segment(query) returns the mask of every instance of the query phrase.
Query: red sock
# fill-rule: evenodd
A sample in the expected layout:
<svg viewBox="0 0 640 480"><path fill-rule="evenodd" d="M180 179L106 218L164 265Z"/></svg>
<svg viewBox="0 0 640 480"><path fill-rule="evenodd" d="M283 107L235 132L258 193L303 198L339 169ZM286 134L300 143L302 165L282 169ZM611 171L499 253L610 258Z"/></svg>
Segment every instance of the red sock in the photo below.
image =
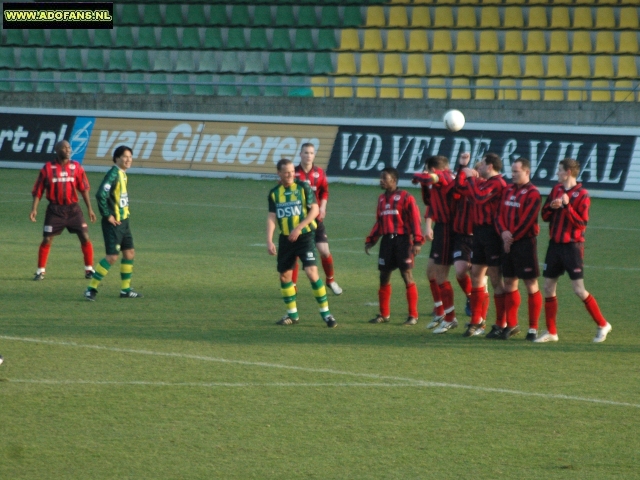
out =
<svg viewBox="0 0 640 480"><path fill-rule="evenodd" d="M453 289L449 281L445 281L443 284L439 285L444 310L445 314L445 320L450 323L455 318L454 295Z"/></svg>
<svg viewBox="0 0 640 480"><path fill-rule="evenodd" d="M415 283L411 283L413 284L408 285L406 289L406 293L408 305L408 313L410 317L418 318L418 291Z"/></svg>
<svg viewBox="0 0 640 480"><path fill-rule="evenodd" d="M296 261L292 270L292 281L296 286L297 284L299 267L297 258L296 257Z"/></svg>
<svg viewBox="0 0 640 480"><path fill-rule="evenodd" d="M556 295L552 297L547 297L545 300L545 318L547 330L550 334L557 335L556 321L558 306L557 299Z"/></svg>
<svg viewBox="0 0 640 480"><path fill-rule="evenodd" d="M483 292L482 313L482 318L486 321L488 313L489 306L490 304L490 299L489 294L485 291Z"/></svg>
<svg viewBox="0 0 640 480"><path fill-rule="evenodd" d="M81 248L84 258L84 265L87 266L92 266L93 264L93 247L91 242L89 241L88 241L84 243L81 243Z"/></svg>
<svg viewBox="0 0 640 480"><path fill-rule="evenodd" d="M472 288L470 295L471 313L472 311L471 320L471 324L480 324L482 319L483 302L485 293L484 286L479 288Z"/></svg>
<svg viewBox="0 0 640 480"><path fill-rule="evenodd" d="M333 259L331 255L330 254L327 258L321 257L321 261L326 277L326 283L329 283L333 281L334 277Z"/></svg>
<svg viewBox="0 0 640 480"><path fill-rule="evenodd" d="M41 269L45 269L47 262L47 261L51 246L51 244L41 244L39 248L38 257L38 268Z"/></svg>
<svg viewBox="0 0 640 480"><path fill-rule="evenodd" d="M494 294L494 300L496 308L496 324L501 328L506 328L506 320L505 297L505 293L501 294Z"/></svg>
<svg viewBox="0 0 640 480"><path fill-rule="evenodd" d="M472 283L469 275L467 274L461 279L457 277L456 278L460 287L467 297L471 296L472 288Z"/></svg>
<svg viewBox="0 0 640 480"><path fill-rule="evenodd" d="M538 329L539 319L542 307L542 302L543 298L541 292L539 291L533 294L529 294L528 299L529 325L529 329Z"/></svg>
<svg viewBox="0 0 640 480"><path fill-rule="evenodd" d="M512 292L505 292L504 297L504 303L506 315L506 322L507 326L512 328L518 325L518 309L520 305L521 301L519 290L516 290Z"/></svg>
<svg viewBox="0 0 640 480"><path fill-rule="evenodd" d="M429 280L433 299L436 312L436 315L440 316L444 316L444 309L440 289L436 281L434 280Z"/></svg>
<svg viewBox="0 0 640 480"><path fill-rule="evenodd" d="M390 315L390 301L392 289L390 284L380 286L378 293L379 299L380 312L383 317L388 318Z"/></svg>
<svg viewBox="0 0 640 480"><path fill-rule="evenodd" d="M584 301L585 306L587 310L593 319L597 324L601 328L606 326L607 322L605 318L602 315L598 305L594 297L590 294Z"/></svg>

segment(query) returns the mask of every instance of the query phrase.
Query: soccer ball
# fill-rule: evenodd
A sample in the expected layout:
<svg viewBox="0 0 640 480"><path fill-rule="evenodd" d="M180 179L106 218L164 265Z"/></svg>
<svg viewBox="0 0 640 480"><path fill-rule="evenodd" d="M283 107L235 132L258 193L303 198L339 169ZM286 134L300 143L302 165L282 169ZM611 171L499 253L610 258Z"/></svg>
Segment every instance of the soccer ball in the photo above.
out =
<svg viewBox="0 0 640 480"><path fill-rule="evenodd" d="M1 366L3 362L3 358L0 354L0 364Z"/></svg>
<svg viewBox="0 0 640 480"><path fill-rule="evenodd" d="M447 129L452 132L456 132L460 130L464 127L465 122L465 118L463 114L458 110L453 109L446 112L443 118L444 125Z"/></svg>

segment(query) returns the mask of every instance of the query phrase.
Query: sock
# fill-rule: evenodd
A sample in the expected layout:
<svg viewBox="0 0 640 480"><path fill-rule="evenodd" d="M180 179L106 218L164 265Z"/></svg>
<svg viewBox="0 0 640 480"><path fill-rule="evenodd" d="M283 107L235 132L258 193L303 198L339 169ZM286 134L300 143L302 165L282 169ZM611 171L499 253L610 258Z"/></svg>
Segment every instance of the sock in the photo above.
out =
<svg viewBox="0 0 640 480"><path fill-rule="evenodd" d="M130 286L133 267L134 259L129 260L123 259L122 258L120 267L121 281L121 292L127 292L131 290Z"/></svg>
<svg viewBox="0 0 640 480"><path fill-rule="evenodd" d="M471 324L480 324L482 319L482 313L484 300L485 290L483 286L478 288L472 288L470 295L471 311L472 312L471 319Z"/></svg>
<svg viewBox="0 0 640 480"><path fill-rule="evenodd" d="M92 268L94 259L93 256L93 247L91 242L89 241L88 241L84 243L81 243L81 248L83 255L85 268L89 267L90 265Z"/></svg>
<svg viewBox="0 0 640 480"><path fill-rule="evenodd" d="M496 308L496 324L501 328L506 328L506 320L505 297L505 293L501 294L494 294L494 301Z"/></svg>
<svg viewBox="0 0 640 480"><path fill-rule="evenodd" d="M390 300L392 291L391 284L381 285L378 292L379 299L380 313L383 317L388 318L390 315Z"/></svg>
<svg viewBox="0 0 640 480"><path fill-rule="evenodd" d="M297 310L296 299L296 293L293 282L283 283L281 281L281 294L285 303L289 317L293 320L297 320L299 317Z"/></svg>
<svg viewBox="0 0 640 480"><path fill-rule="evenodd" d="M38 257L38 273L41 273L45 271L47 261L51 246L51 244L44 244L46 245L41 244L39 248Z"/></svg>
<svg viewBox="0 0 640 480"><path fill-rule="evenodd" d="M319 279L315 282L311 282L313 293L319 306L320 314L325 321L330 314L327 296L325 285L321 279Z"/></svg>
<svg viewBox="0 0 640 480"><path fill-rule="evenodd" d="M449 281L445 281L443 284L439 285L444 310L445 314L445 319L448 323L455 319L454 294L453 289Z"/></svg>
<svg viewBox="0 0 640 480"><path fill-rule="evenodd" d="M457 277L456 278L460 287L467 297L470 297L472 289L472 283L469 275L465 273L465 276L461 279Z"/></svg>
<svg viewBox="0 0 640 480"><path fill-rule="evenodd" d="M104 257L96 267L91 280L90 281L88 288L97 291L98 287L103 279L108 273L111 266Z"/></svg>
<svg viewBox="0 0 640 480"><path fill-rule="evenodd" d="M533 294L529 294L528 299L529 324L529 328L537 330L538 328L539 319L542 307L542 302L543 298L541 292L539 291Z"/></svg>
<svg viewBox="0 0 640 480"><path fill-rule="evenodd" d="M521 302L520 292L516 290L512 292L505 292L504 297L504 304L506 316L506 326L512 328L518 326L518 309Z"/></svg>
<svg viewBox="0 0 640 480"><path fill-rule="evenodd" d="M488 311L490 304L490 298L488 292L487 293L486 290L483 292L482 301L482 319L486 321L487 319ZM487 287L482 287L485 288Z"/></svg>
<svg viewBox="0 0 640 480"><path fill-rule="evenodd" d="M545 318L547 330L550 334L557 335L556 320L558 307L557 298L556 296L545 298Z"/></svg>
<svg viewBox="0 0 640 480"><path fill-rule="evenodd" d="M429 280L430 284L430 288L432 293L432 295L434 302L435 311L437 316L442 316L445 314L441 296L440 288L435 280Z"/></svg>
<svg viewBox="0 0 640 480"><path fill-rule="evenodd" d="M331 283L334 279L334 274L333 259L331 255L330 254L327 258L321 257L321 261L326 277L326 283Z"/></svg>
<svg viewBox="0 0 640 480"><path fill-rule="evenodd" d="M416 284L412 283L406 287L406 293L408 305L408 313L410 317L418 318L418 292Z"/></svg>
<svg viewBox="0 0 640 480"><path fill-rule="evenodd" d="M584 301L585 306L590 315L600 328L605 327L607 323L606 319L602 315L598 305L594 297L590 294Z"/></svg>
<svg viewBox="0 0 640 480"><path fill-rule="evenodd" d="M292 270L292 281L294 285L297 285L299 268L298 262L297 258L296 261Z"/></svg>

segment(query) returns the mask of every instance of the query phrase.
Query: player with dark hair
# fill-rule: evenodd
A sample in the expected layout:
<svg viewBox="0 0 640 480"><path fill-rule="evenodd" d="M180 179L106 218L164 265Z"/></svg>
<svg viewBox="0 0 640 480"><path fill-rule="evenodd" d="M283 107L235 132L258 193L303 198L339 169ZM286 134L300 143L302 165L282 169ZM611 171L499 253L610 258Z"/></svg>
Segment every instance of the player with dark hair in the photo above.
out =
<svg viewBox="0 0 640 480"><path fill-rule="evenodd" d="M387 167L382 170L380 181L380 186L385 192L379 196L376 214L376 222L365 242L365 252L368 256L370 249L382 238L379 253L378 264L380 285L378 293L380 310L379 314L368 322L374 324L390 322L390 301L392 290L390 282L392 270L399 269L406 286L406 296L408 304L408 317L404 324L408 326L418 324L418 291L412 275L412 269L414 265L414 257L419 254L421 247L424 241L421 230L420 213L413 196L406 191L398 189L398 171L391 167Z"/></svg>
<svg viewBox="0 0 640 480"><path fill-rule="evenodd" d="M321 317L329 328L337 327L337 322L329 310L325 285L319 277L315 256L314 239L315 222L319 209L314 195L308 183L296 180L294 164L288 159L282 159L276 164L280 183L269 192L268 199L269 210L266 230L267 250L270 255L277 255L277 270L279 274L282 295L287 308L287 314L276 323L280 325L293 325L299 322L296 300L296 290L292 281L292 269L298 257L302 261L304 270L311 283L314 296L318 304ZM273 242L273 237L277 224L280 230L278 249Z"/></svg>
<svg viewBox="0 0 640 480"><path fill-rule="evenodd" d="M499 156L494 153L486 153L475 169L465 168L457 176L456 181L465 187L461 191L472 199L475 207L473 214L474 218L471 277L472 281L471 302L471 321L464 336L468 337L477 335L484 331L485 314L489 298L485 285L485 279L488 274L494 291L494 298L496 309L496 323L486 337L496 339L506 326L504 306L504 286L501 267L503 246L502 240L495 227L495 216L499 208L502 193L507 184L501 176L502 162ZM462 154L460 163L468 166L470 154Z"/></svg>
<svg viewBox="0 0 640 480"><path fill-rule="evenodd" d="M106 256L99 263L96 268L85 294L85 298L90 301L95 301L100 283L108 273L110 268L117 260L122 252L122 258L120 267L121 281L120 298L140 298L144 296L130 287L135 254L134 245L129 223L130 213L126 171L132 166L132 149L123 145L116 148L113 154L113 161L115 165L107 172L96 194L98 205L102 218L102 228L106 252Z"/></svg>
<svg viewBox="0 0 640 480"><path fill-rule="evenodd" d="M32 190L33 202L29 217L32 222L36 222L37 210L41 197L46 192L46 197L49 203L46 211L43 232L43 238L39 248L37 270L34 276L34 280L44 280L47 261L54 235L60 235L65 228L71 233L75 233L79 238L84 259L85 271L85 278L91 278L93 271L93 247L88 235L88 228L79 205L77 191L81 194L86 205L91 223L95 222L96 216L92 208L89 196L90 185L81 164L71 159L72 150L68 141L63 140L56 143L55 148L56 156L54 160L45 164L41 170Z"/></svg>
<svg viewBox="0 0 640 480"><path fill-rule="evenodd" d="M333 258L329 249L328 239L324 222L329 194L327 178L323 169L314 165L314 161L316 153L313 143L304 143L301 147L300 156L301 160L299 165L295 169L295 174L297 179L308 183L315 194L319 207L319 211L316 221L317 227L315 231L315 242L326 277L326 286L330 288L335 295L341 295L343 290L337 283L334 278L334 269ZM298 273L298 264L296 260L293 271L292 278L293 283L297 285Z"/></svg>
<svg viewBox="0 0 640 480"><path fill-rule="evenodd" d="M518 310L521 300L518 288L518 278L524 281L528 294L529 329L526 339L532 342L536 338L539 318L542 307L542 297L538 285L539 267L537 255L537 236L539 232L538 218L541 202L540 192L530 181L531 169L529 159L520 157L511 164L512 183L504 189L496 221L496 226L502 238L504 252L502 263L505 293L505 306L507 326L501 331L500 338L505 340L519 333L518 318Z"/></svg>
<svg viewBox="0 0 640 480"><path fill-rule="evenodd" d="M559 277L566 271L571 281L574 292L584 303L587 310L599 328L593 342L597 343L604 342L612 328L601 313L595 298L584 287L584 249L585 233L589 215L590 199L588 193L577 180L581 167L575 159L565 159L559 162L557 173L559 182L551 191L542 209L542 219L550 224L550 240L545 260L543 275L544 276L545 312L547 331L542 333L534 342L538 343L558 341L556 319L558 307L556 289Z"/></svg>

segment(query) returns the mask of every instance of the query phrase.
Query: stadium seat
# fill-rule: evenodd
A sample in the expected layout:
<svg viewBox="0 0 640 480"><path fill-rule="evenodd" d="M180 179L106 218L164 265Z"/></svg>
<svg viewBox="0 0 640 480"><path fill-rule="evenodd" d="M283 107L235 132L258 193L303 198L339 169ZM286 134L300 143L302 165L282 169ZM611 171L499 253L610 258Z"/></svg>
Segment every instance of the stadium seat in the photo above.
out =
<svg viewBox="0 0 640 480"><path fill-rule="evenodd" d="M477 87L474 91L474 99L479 100L495 100L495 88L493 84L493 79L477 79L475 83L476 87Z"/></svg>
<svg viewBox="0 0 640 480"><path fill-rule="evenodd" d="M277 51L269 52L268 61L267 72L274 74L287 74L287 67L284 52Z"/></svg>
<svg viewBox="0 0 640 480"><path fill-rule="evenodd" d="M126 79L126 89L128 94L137 94L142 95L147 93L147 88L148 82L144 73L128 73L125 75Z"/></svg>
<svg viewBox="0 0 640 480"><path fill-rule="evenodd" d="M68 33L66 29L54 29L49 31L49 39L48 46L65 47L70 45L69 42L67 33Z"/></svg>
<svg viewBox="0 0 640 480"><path fill-rule="evenodd" d="M567 74L566 61L566 57L563 55L551 55L547 57L547 77L552 78L556 78L561 79L566 78Z"/></svg>
<svg viewBox="0 0 640 480"><path fill-rule="evenodd" d="M429 45L427 36L425 30L419 30L415 29L410 31L409 36L409 46L408 50L415 52L427 52L429 49Z"/></svg>
<svg viewBox="0 0 640 480"><path fill-rule="evenodd" d="M591 71L590 64L588 56L580 55L575 55L571 57L571 67L569 77L574 78L591 78Z"/></svg>
<svg viewBox="0 0 640 480"><path fill-rule="evenodd" d="M483 7L481 10L481 15L480 26L483 28L497 28L501 27L501 24L499 10L497 7L490 6L492 7Z"/></svg>
<svg viewBox="0 0 640 480"><path fill-rule="evenodd" d="M338 53L338 63L336 71L336 74L341 75L356 75L356 68L354 55L351 53Z"/></svg>
<svg viewBox="0 0 640 480"><path fill-rule="evenodd" d="M520 53L524 51L522 36L522 32L518 30L510 30L505 32L504 43L504 47L503 51L509 53Z"/></svg>
<svg viewBox="0 0 640 480"><path fill-rule="evenodd" d="M499 48L498 36L495 30L480 31L479 41L479 45L477 51L480 53L494 53L498 52Z"/></svg>
<svg viewBox="0 0 640 480"><path fill-rule="evenodd" d="M555 29L569 29L571 26L569 15L569 9L566 7L560 7L556 6L551 9L551 19L550 28Z"/></svg>
<svg viewBox="0 0 640 480"><path fill-rule="evenodd" d="M64 62L62 68L66 70L72 70L81 71L84 69L81 52L81 49L77 48L69 48L64 50Z"/></svg>
<svg viewBox="0 0 640 480"><path fill-rule="evenodd" d="M140 20L139 5L131 3L124 3L121 7L121 11L119 21L119 25L131 25L135 26L140 24Z"/></svg>
<svg viewBox="0 0 640 480"><path fill-rule="evenodd" d="M80 72L80 78L79 83L80 93L91 94L96 94L100 92L100 88L101 82L99 78L99 74L96 72Z"/></svg>
<svg viewBox="0 0 640 480"><path fill-rule="evenodd" d="M131 71L138 71L147 72L151 70L150 66L149 55L149 51L143 50L133 50L131 57Z"/></svg>
<svg viewBox="0 0 640 480"><path fill-rule="evenodd" d="M330 50L337 49L338 45L335 34L335 30L331 29L320 29L318 35L318 50Z"/></svg>
<svg viewBox="0 0 640 480"><path fill-rule="evenodd" d="M428 7L422 7L418 6L413 8L411 18L411 26L415 28L416 27L431 27L430 11Z"/></svg>
<svg viewBox="0 0 640 480"><path fill-rule="evenodd" d="M613 101L618 102L635 101L636 93L635 88L634 90L633 82L625 80L619 81L614 81L614 89L623 89L621 90L614 90L613 95Z"/></svg>
<svg viewBox="0 0 640 480"><path fill-rule="evenodd" d="M115 29L116 33L114 46L122 48L134 48L134 40L133 36L132 27L128 26L120 26Z"/></svg>
<svg viewBox="0 0 640 480"><path fill-rule="evenodd" d="M183 26L184 24L182 5L178 4L169 4L165 6L165 11L163 25L166 26ZM168 92L168 86L167 89Z"/></svg>
<svg viewBox="0 0 640 480"><path fill-rule="evenodd" d="M370 6L367 8L366 23L366 27L385 27L386 23L384 12L384 8L381 6Z"/></svg>
<svg viewBox="0 0 640 480"><path fill-rule="evenodd" d="M451 33L454 33L446 29L441 30L437 30L433 32L433 44L431 48L432 52L451 52L453 49L451 38Z"/></svg>
<svg viewBox="0 0 640 480"><path fill-rule="evenodd" d="M324 75L333 73L334 69L332 62L331 54L327 52L316 52L314 57L313 68L312 74L317 75Z"/></svg>
<svg viewBox="0 0 640 480"><path fill-rule="evenodd" d="M87 49L87 59L86 70L95 70L99 71L105 69L104 55L102 49Z"/></svg>
<svg viewBox="0 0 640 480"><path fill-rule="evenodd" d="M334 77L333 97L338 98L349 98L353 97L353 89L352 85L353 81L352 77Z"/></svg>
<svg viewBox="0 0 640 480"><path fill-rule="evenodd" d="M185 26L190 27L188 26L195 27L201 25L205 25L207 22L204 5L198 4L189 4L187 8L187 17L184 23ZM175 92L175 86L174 89Z"/></svg>
<svg viewBox="0 0 640 480"><path fill-rule="evenodd" d="M291 41L289 31L288 29L274 29L273 34L271 48L277 50L291 50Z"/></svg>
<svg viewBox="0 0 640 480"><path fill-rule="evenodd" d="M191 72L196 71L195 50L190 50L181 51L177 56L175 71L180 72Z"/></svg>
<svg viewBox="0 0 640 480"><path fill-rule="evenodd" d="M454 62L454 68L453 75L457 77L470 77L474 76L474 69L472 56L464 54L462 55L456 55Z"/></svg>
<svg viewBox="0 0 640 480"><path fill-rule="evenodd" d="M544 69L543 65L542 56L538 55L526 55L525 58L525 67L524 76L527 77L542 78L544 75Z"/></svg>
<svg viewBox="0 0 640 480"><path fill-rule="evenodd" d="M618 62L616 78L621 78L637 80L638 74L636 63L636 56L618 56Z"/></svg>
<svg viewBox="0 0 640 480"><path fill-rule="evenodd" d="M362 49L366 51L379 51L383 50L382 39L379 29L369 29L364 31L364 41Z"/></svg>
<svg viewBox="0 0 640 480"><path fill-rule="evenodd" d="M315 10L315 6L304 6L304 5L299 8L297 20L297 27L316 27L318 23Z"/></svg>
<svg viewBox="0 0 640 480"><path fill-rule="evenodd" d="M477 48L475 38L475 32L472 30L461 30L457 32L456 47L455 52L476 52Z"/></svg>
<svg viewBox="0 0 640 480"><path fill-rule="evenodd" d="M57 84L58 91L61 93L80 93L80 89L79 86L76 72L61 72L59 75L59 81Z"/></svg>
<svg viewBox="0 0 640 480"><path fill-rule="evenodd" d="M257 5L254 7L253 24L254 27L268 27L272 25L271 10L271 5Z"/></svg>
<svg viewBox="0 0 640 480"><path fill-rule="evenodd" d="M398 78L382 78L380 81L380 91L379 98L389 98L396 99L400 98L400 90L398 87Z"/></svg>
<svg viewBox="0 0 640 480"><path fill-rule="evenodd" d="M619 20L618 29L625 29L638 30L639 28L638 12L636 7L627 6L620 8L619 13Z"/></svg>
<svg viewBox="0 0 640 480"><path fill-rule="evenodd" d="M524 23L522 11L522 8L518 6L508 6L504 8L504 20L503 27L508 28L519 29L524 27Z"/></svg>
<svg viewBox="0 0 640 480"><path fill-rule="evenodd" d="M406 75L411 76L415 76L422 77L427 75L427 70L425 61L424 54L408 54L407 57L407 68Z"/></svg>
<svg viewBox="0 0 640 480"><path fill-rule="evenodd" d="M435 8L434 22L433 25L435 27L454 27L453 12L452 7L445 6L439 6Z"/></svg>
<svg viewBox="0 0 640 480"><path fill-rule="evenodd" d="M449 56L445 54L437 54L431 55L430 64L430 76L450 76L450 71Z"/></svg>
<svg viewBox="0 0 640 480"><path fill-rule="evenodd" d="M27 45L37 47L42 47L46 46L45 30L41 29L28 29L27 32Z"/></svg>
<svg viewBox="0 0 640 480"><path fill-rule="evenodd" d="M255 84L260 82L259 76L252 75L243 77L241 86L240 95L244 97L249 96L260 96L261 94L260 89L262 88Z"/></svg>
<svg viewBox="0 0 640 480"><path fill-rule="evenodd" d="M376 98L377 96L374 77L360 77L357 79L356 98Z"/></svg>
<svg viewBox="0 0 640 480"><path fill-rule="evenodd" d="M167 77L167 75L163 73L154 73L150 74L149 81L149 94L156 95L169 95L169 87Z"/></svg>
<svg viewBox="0 0 640 480"><path fill-rule="evenodd" d="M346 28L347 27L358 27L362 25L362 18L361 13L360 6L352 5L348 5L344 7L343 15L343 19L342 26Z"/></svg>
<svg viewBox="0 0 640 480"><path fill-rule="evenodd" d="M404 71L403 70L402 57L398 54L385 54L383 57L383 68L382 75L397 76L403 75Z"/></svg>
<svg viewBox="0 0 640 480"><path fill-rule="evenodd" d="M521 82L521 89L520 100L525 101L540 101L541 99L540 88L538 79L523 79Z"/></svg>
<svg viewBox="0 0 640 480"><path fill-rule="evenodd" d="M456 8L457 15L457 19L456 24L457 28L475 28L477 23L475 7L471 6L460 6Z"/></svg>
<svg viewBox="0 0 640 480"><path fill-rule="evenodd" d="M232 51L222 51L222 56L220 64L219 72L224 73L234 73L240 71L240 63L238 55L238 52Z"/></svg>
<svg viewBox="0 0 640 480"><path fill-rule="evenodd" d="M480 55L479 57L478 76L483 77L498 77L498 70L496 56L494 55Z"/></svg>
<svg viewBox="0 0 640 480"><path fill-rule="evenodd" d="M91 43L88 29L73 29L71 32L71 45L78 47L88 47Z"/></svg>
<svg viewBox="0 0 640 480"><path fill-rule="evenodd" d="M246 45L245 36L245 32L243 28L229 28L228 30L226 46L229 49L238 49L240 50L245 49Z"/></svg>
<svg viewBox="0 0 640 480"><path fill-rule="evenodd" d="M213 96L215 93L212 76L210 75L196 75L194 78L194 95L200 95Z"/></svg>
<svg viewBox="0 0 640 480"><path fill-rule="evenodd" d="M616 52L614 36L613 32L609 31L601 31L596 33L596 43L594 53L603 53L612 54Z"/></svg>
<svg viewBox="0 0 640 480"><path fill-rule="evenodd" d="M104 78L103 87L105 94L120 94L124 93L124 84L122 74L118 72L109 72L104 74Z"/></svg>
<svg viewBox="0 0 640 480"><path fill-rule="evenodd" d="M171 81L171 93L174 95L188 95L192 94L190 82L190 78L188 74L173 74Z"/></svg>
<svg viewBox="0 0 640 480"><path fill-rule="evenodd" d="M548 51L550 53L568 53L569 49L568 37L566 31L554 31L550 33L550 39Z"/></svg>
<svg viewBox="0 0 640 480"><path fill-rule="evenodd" d="M593 78L606 79L610 79L614 77L614 71L613 64L611 56L606 55L604 56L597 56L595 59L594 69L593 74Z"/></svg>
<svg viewBox="0 0 640 480"><path fill-rule="evenodd" d="M537 28L546 29L548 25L547 24L547 14L546 7L538 7L537 6L529 8L527 27L531 29L532 28Z"/></svg>
<svg viewBox="0 0 640 480"><path fill-rule="evenodd" d="M365 53L360 56L360 68L359 75L377 75L380 73L380 69L378 59L378 53Z"/></svg>
<svg viewBox="0 0 640 480"><path fill-rule="evenodd" d="M170 49L179 49L179 43L177 31L176 27L165 27L160 29L161 34L160 37L160 47Z"/></svg>
<svg viewBox="0 0 640 480"><path fill-rule="evenodd" d="M571 53L592 53L591 33L587 31L574 31L573 34L573 40L572 44Z"/></svg>
<svg viewBox="0 0 640 480"><path fill-rule="evenodd" d="M276 10L275 23L276 26L282 26L291 27L295 25L295 20L292 5L278 5Z"/></svg>
<svg viewBox="0 0 640 480"><path fill-rule="evenodd" d="M35 87L36 92L45 93L54 93L56 90L56 86L54 82L55 78L53 72L43 71L35 72L35 78L36 82Z"/></svg>
<svg viewBox="0 0 640 480"><path fill-rule="evenodd" d="M446 80L441 78L429 78L427 81L427 99L447 99Z"/></svg>
<svg viewBox="0 0 640 480"><path fill-rule="evenodd" d="M210 13L208 25L210 26L214 25L218 26L225 27L229 25L229 21L226 9L226 5L222 4L211 4L210 7Z"/></svg>
<svg viewBox="0 0 640 480"><path fill-rule="evenodd" d="M104 48L112 48L112 43L111 30L105 29L95 29L94 32L93 41L92 45L95 47Z"/></svg>
<svg viewBox="0 0 640 480"><path fill-rule="evenodd" d="M404 99L424 99L424 89L422 84L422 80L418 78L406 78L403 83L403 87L401 91L402 97Z"/></svg>
<svg viewBox="0 0 640 480"><path fill-rule="evenodd" d="M13 74L12 91L17 92L32 92L34 86L32 80L32 71L14 71Z"/></svg>
<svg viewBox="0 0 640 480"><path fill-rule="evenodd" d="M572 27L575 29L588 29L590 30L593 26L593 22L592 18L591 7L575 7L573 10L573 20Z"/></svg>
<svg viewBox="0 0 640 480"><path fill-rule="evenodd" d="M277 76L271 76L266 79L265 83L269 83L264 86L264 96L276 97L280 97L284 95L284 89L282 85L283 81L283 77Z"/></svg>
<svg viewBox="0 0 640 480"><path fill-rule="evenodd" d="M340 21L338 10L338 7L331 5L332 6L327 5L322 7L321 13L320 26L323 27L337 27L341 26ZM358 24L352 26L359 26L361 22L358 22Z"/></svg>
<svg viewBox="0 0 640 480"><path fill-rule="evenodd" d="M596 10L596 14L595 29L604 29L613 30L616 28L616 24L614 12L613 8L607 7L601 7Z"/></svg>
<svg viewBox="0 0 640 480"><path fill-rule="evenodd" d="M587 101L586 81L582 80L572 80L567 83L569 88L570 88L567 92L567 101Z"/></svg>
<svg viewBox="0 0 640 480"><path fill-rule="evenodd" d="M498 85L497 96L498 100L518 100L518 91L516 88L516 81L512 79L500 79Z"/></svg>
<svg viewBox="0 0 640 480"><path fill-rule="evenodd" d="M521 71L520 60L521 57L517 55L503 55L502 62L501 77L520 77L522 73Z"/></svg>
<svg viewBox="0 0 640 480"><path fill-rule="evenodd" d="M407 50L407 47L405 37L405 30L388 30L387 33L386 51L403 51Z"/></svg>
<svg viewBox="0 0 640 480"><path fill-rule="evenodd" d="M353 29L344 29L341 31L340 50L345 50L349 51L354 50L360 50L360 42L357 30Z"/></svg>
<svg viewBox="0 0 640 480"><path fill-rule="evenodd" d="M638 47L638 40L636 31L625 31L619 33L619 44L618 53L623 53L637 54L639 50Z"/></svg>
<svg viewBox="0 0 640 480"><path fill-rule="evenodd" d="M329 86L327 86L329 79L325 77L315 77L311 79L312 88L311 89L314 97L328 97L332 94Z"/></svg>
<svg viewBox="0 0 640 480"><path fill-rule="evenodd" d="M142 7L143 11L140 23L141 25L158 26L163 24L162 16L160 10L160 5L158 4L148 3L150 4L143 4ZM134 22L129 24L135 24L139 22Z"/></svg>
<svg viewBox="0 0 640 480"><path fill-rule="evenodd" d="M540 30L531 30L527 32L527 45L524 53L546 53L547 49L545 37L545 32Z"/></svg>
<svg viewBox="0 0 640 480"><path fill-rule="evenodd" d="M28 30L22 29L9 29L3 31L6 37L2 45L11 46L21 46L25 44L24 37L24 33ZM75 30L72 32L78 32L82 31L87 32L87 30ZM87 37L87 42L84 44L88 44L88 34Z"/></svg>
<svg viewBox="0 0 640 480"><path fill-rule="evenodd" d="M293 52L291 59L291 66L290 73L293 74L308 75L310 71L307 52Z"/></svg>
<svg viewBox="0 0 640 480"><path fill-rule="evenodd" d="M182 48L192 49L197 50L201 48L201 42L200 38L199 29L195 27L187 27L183 29L181 44Z"/></svg>
<svg viewBox="0 0 640 480"><path fill-rule="evenodd" d="M39 65L37 51L39 49L33 48L20 48L19 59L20 57L19 65L21 69L28 69L35 70L39 69Z"/></svg>
<svg viewBox="0 0 640 480"><path fill-rule="evenodd" d="M294 43L292 48L295 50L314 50L314 46L312 37L311 33L311 29L307 28L301 28L296 30Z"/></svg>
<svg viewBox="0 0 640 480"><path fill-rule="evenodd" d="M228 25L235 26L247 27L251 25L250 15L249 14L248 5L244 4L233 4L232 8L230 21Z"/></svg>
<svg viewBox="0 0 640 480"><path fill-rule="evenodd" d="M451 82L451 93L450 98L453 100L467 100L471 99L471 95L470 82L468 78L454 78Z"/></svg>
<svg viewBox="0 0 640 480"><path fill-rule="evenodd" d="M565 97L564 92L561 88L563 84L563 80L544 80L543 101L564 101Z"/></svg>
<svg viewBox="0 0 640 480"><path fill-rule="evenodd" d="M404 6L393 6L389 8L389 16L388 27L408 27L408 19L406 9Z"/></svg>
<svg viewBox="0 0 640 480"><path fill-rule="evenodd" d="M156 48L157 46L155 28L146 26L148 27L140 27L138 30L138 37L137 48Z"/></svg>

